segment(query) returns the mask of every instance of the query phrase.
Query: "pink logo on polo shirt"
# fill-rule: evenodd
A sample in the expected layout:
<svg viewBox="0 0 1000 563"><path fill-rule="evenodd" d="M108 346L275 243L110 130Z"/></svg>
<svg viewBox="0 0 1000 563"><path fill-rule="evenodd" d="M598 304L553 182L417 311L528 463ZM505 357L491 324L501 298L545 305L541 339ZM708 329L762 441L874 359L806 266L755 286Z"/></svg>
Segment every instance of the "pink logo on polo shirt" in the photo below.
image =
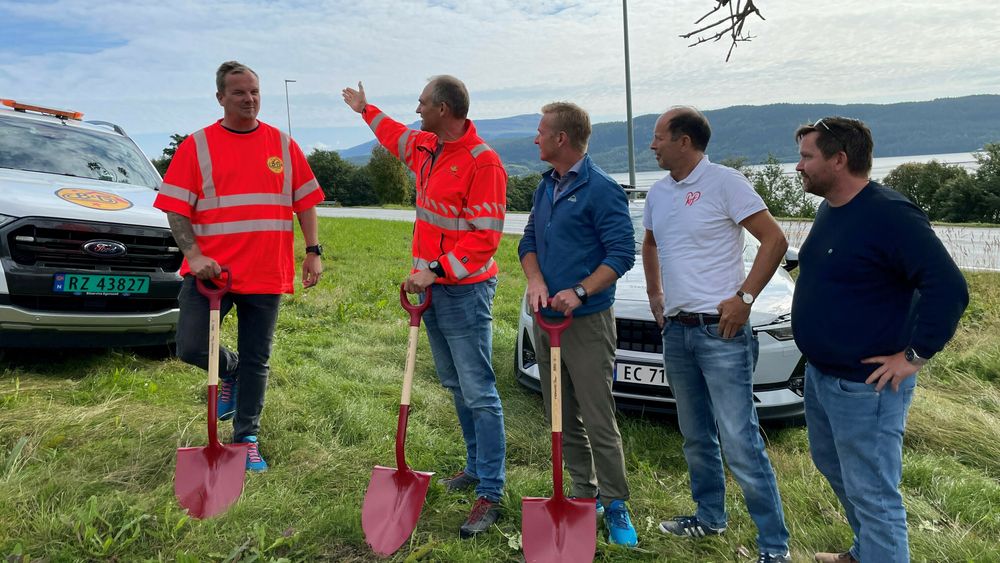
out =
<svg viewBox="0 0 1000 563"><path fill-rule="evenodd" d="M700 190L695 192L688 192L686 196L686 201L685 205L690 206L700 199L701 195Z"/></svg>

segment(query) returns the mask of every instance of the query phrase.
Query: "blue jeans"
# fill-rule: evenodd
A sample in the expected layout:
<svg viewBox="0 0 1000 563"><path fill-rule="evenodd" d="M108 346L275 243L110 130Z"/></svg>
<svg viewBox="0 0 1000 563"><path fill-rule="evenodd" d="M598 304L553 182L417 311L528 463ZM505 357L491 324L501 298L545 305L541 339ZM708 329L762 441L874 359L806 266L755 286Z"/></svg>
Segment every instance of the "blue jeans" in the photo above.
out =
<svg viewBox="0 0 1000 563"><path fill-rule="evenodd" d="M482 282L463 285L431 285L431 305L423 316L438 376L442 385L452 392L459 422L467 450L465 472L479 479L476 494L497 503L502 495L505 479L505 438L503 413L492 364L492 305L497 283L496 277Z"/></svg>
<svg viewBox="0 0 1000 563"><path fill-rule="evenodd" d="M247 436L259 434L261 417L269 372L269 360L281 297L277 294L245 294L227 293L222 297L220 305L220 322L235 305L237 311L238 335L238 353L220 345L219 365L219 378L232 382L238 380L233 442L239 443ZM186 275L179 294L180 312L176 334L176 346L178 359L207 370L209 353L209 300L196 290L194 276Z"/></svg>
<svg viewBox="0 0 1000 563"><path fill-rule="evenodd" d="M850 552L855 559L865 562L908 562L909 556L906 514L899 488L902 475L902 447L904 427L916 384L916 374L902 381L897 392L888 385L878 392L871 385L824 374L808 363L806 369L805 407L811 456L817 468L826 478L843 506L854 536Z"/></svg>
<svg viewBox="0 0 1000 563"><path fill-rule="evenodd" d="M752 394L752 376L754 361L754 340L748 323L731 339L719 336L717 324L690 326L667 320L663 329L664 359L667 379L676 401L679 426L684 439L683 449L690 475L692 496L697 506L696 517L711 527L725 527L727 522L725 507L725 477L722 459L723 452L733 477L742 489L749 513L758 528L758 551L773 554L785 554L788 550L788 532L785 525L782 504L775 478L760 432Z"/></svg>

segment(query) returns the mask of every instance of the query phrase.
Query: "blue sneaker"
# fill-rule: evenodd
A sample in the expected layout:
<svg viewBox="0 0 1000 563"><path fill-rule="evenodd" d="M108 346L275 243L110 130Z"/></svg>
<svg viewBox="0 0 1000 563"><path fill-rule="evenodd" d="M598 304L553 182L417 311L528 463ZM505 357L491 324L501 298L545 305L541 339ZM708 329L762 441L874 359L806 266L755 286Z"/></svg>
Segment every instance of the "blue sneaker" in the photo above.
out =
<svg viewBox="0 0 1000 563"><path fill-rule="evenodd" d="M257 438L256 436L245 436L241 442L251 444L247 450L246 471L263 472L267 470L268 466L266 462L260 454Z"/></svg>
<svg viewBox="0 0 1000 563"><path fill-rule="evenodd" d="M217 415L219 420L228 420L233 418L235 414L236 406L237 380L228 381L220 378L218 388Z"/></svg>
<svg viewBox="0 0 1000 563"><path fill-rule="evenodd" d="M636 547L638 543L636 531L631 521L626 504L623 500L615 500L608 505L605 511L605 524L609 532L608 541L611 544L622 545L626 547Z"/></svg>

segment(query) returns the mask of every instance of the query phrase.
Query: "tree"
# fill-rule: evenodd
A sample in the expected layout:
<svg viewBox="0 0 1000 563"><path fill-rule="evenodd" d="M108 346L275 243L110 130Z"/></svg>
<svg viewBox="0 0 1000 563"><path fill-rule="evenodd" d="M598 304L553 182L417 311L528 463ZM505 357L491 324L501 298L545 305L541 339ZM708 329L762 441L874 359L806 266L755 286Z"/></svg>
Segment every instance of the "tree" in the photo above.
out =
<svg viewBox="0 0 1000 563"><path fill-rule="evenodd" d="M153 159L152 162L154 166L159 172L161 176L165 175L167 170L178 147L189 135L171 134L171 141L167 148L163 149L161 158Z"/></svg>
<svg viewBox="0 0 1000 563"><path fill-rule="evenodd" d="M522 176L512 176L508 178L506 194L507 206L507 211L515 211L526 212L532 209L534 193L541 180L541 175L536 173Z"/></svg>
<svg viewBox="0 0 1000 563"><path fill-rule="evenodd" d="M377 203L377 197L371 188L371 184L366 171L342 159L337 152L317 149L308 155L307 160L325 194L327 200L331 200L341 205L349 206L360 205L371 205Z"/></svg>
<svg viewBox="0 0 1000 563"><path fill-rule="evenodd" d="M942 164L936 161L925 163L905 163L897 167L884 177L882 182L903 194L926 213L931 220L946 220L945 215L953 217L964 212L960 210L958 201L966 197L950 198L948 192L951 188L957 186L965 193L970 186L965 180L969 179L969 174L960 166ZM948 207L947 213L943 207L947 201Z"/></svg>
<svg viewBox="0 0 1000 563"><path fill-rule="evenodd" d="M799 174L786 174L776 156L769 154L767 159L760 166L750 166L745 157L721 159L720 164L736 169L746 177L764 201L770 213L776 217L791 217L810 218L815 216L817 201L805 193Z"/></svg>
<svg viewBox="0 0 1000 563"><path fill-rule="evenodd" d="M708 42L716 42L727 36L732 40L726 58L727 63L738 42L748 42L754 37L749 34L749 30L744 31L748 18L755 15L764 21L763 16L752 0L715 0L717 6L695 21L695 25L699 25L709 17L722 15L722 17L681 36L682 38L689 39L694 36L699 36L689 47ZM729 15L718 13L724 8L729 8ZM704 32L711 32L709 36L703 36L697 35Z"/></svg>
<svg viewBox="0 0 1000 563"><path fill-rule="evenodd" d="M405 165L382 146L377 144L373 147L370 160L365 168L369 177L379 204L403 204L409 202L414 191L409 173Z"/></svg>

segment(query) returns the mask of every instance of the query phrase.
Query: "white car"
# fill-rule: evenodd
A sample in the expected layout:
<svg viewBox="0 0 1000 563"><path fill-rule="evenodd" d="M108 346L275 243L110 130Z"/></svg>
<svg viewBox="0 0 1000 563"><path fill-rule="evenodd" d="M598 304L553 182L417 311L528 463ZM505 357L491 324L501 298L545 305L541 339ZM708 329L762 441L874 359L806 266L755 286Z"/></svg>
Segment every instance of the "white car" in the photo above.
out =
<svg viewBox="0 0 1000 563"><path fill-rule="evenodd" d="M153 165L120 127L105 122L84 122L78 112L33 106L4 99L0 108L0 331L0 349L19 347L67 347L152 346L173 342L179 310L177 300L181 279L177 273L183 257L169 230L165 214L151 206L161 179Z"/></svg>
<svg viewBox="0 0 1000 563"><path fill-rule="evenodd" d="M617 332L617 345L613 391L618 409L675 414L675 402L664 373L661 330L654 320L647 299L644 273L640 254L642 209L641 205L632 204L631 212L637 235L636 265L617 284L614 306ZM754 374L753 393L759 419L801 422L804 413L803 398L805 361L792 338L790 315L794 283L788 272L797 265L797 252L790 248L783 268L779 268L754 303L750 318L754 336L760 347ZM532 327L534 319L522 298L515 358L515 372L519 382L529 388L539 391L540 386ZM745 231L744 264L749 271L760 243Z"/></svg>

